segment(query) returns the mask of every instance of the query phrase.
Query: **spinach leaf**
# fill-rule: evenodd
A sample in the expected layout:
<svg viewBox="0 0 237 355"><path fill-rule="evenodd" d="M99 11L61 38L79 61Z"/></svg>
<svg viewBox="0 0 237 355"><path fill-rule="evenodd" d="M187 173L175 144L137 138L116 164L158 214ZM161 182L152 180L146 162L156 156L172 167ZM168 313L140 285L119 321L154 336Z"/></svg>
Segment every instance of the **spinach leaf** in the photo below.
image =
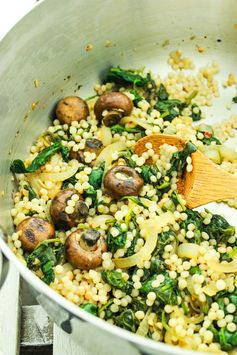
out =
<svg viewBox="0 0 237 355"><path fill-rule="evenodd" d="M126 253L125 256L126 257L130 256L134 254L135 247L138 239L140 236L140 231L138 225L136 221L136 219L133 214L132 219L132 221L134 225L136 230L136 234L133 238L131 242L131 244L129 248L128 248Z"/></svg>
<svg viewBox="0 0 237 355"><path fill-rule="evenodd" d="M201 275L202 274L201 270L199 266L192 266L189 270L190 275L192 275L196 274Z"/></svg>
<svg viewBox="0 0 237 355"><path fill-rule="evenodd" d="M125 281L123 277L121 272L113 270L111 271L102 271L101 275L103 280L107 283L111 285L113 287L121 290L124 292L129 292L131 289L131 282L129 281Z"/></svg>
<svg viewBox="0 0 237 355"><path fill-rule="evenodd" d="M25 190L29 191L28 192L28 196L30 201L35 198L39 198L38 197L36 193L30 184L24 186Z"/></svg>
<svg viewBox="0 0 237 355"><path fill-rule="evenodd" d="M167 267L165 263L159 258L158 254L158 252L156 256L152 256L151 261L150 268L150 272L153 276L153 274L158 274L162 273L163 274L167 269ZM162 254L161 252L160 255Z"/></svg>
<svg viewBox="0 0 237 355"><path fill-rule="evenodd" d="M198 105L194 104L192 104L191 107L191 113L190 117L192 117L192 120L195 121L199 121L201 118L202 112Z"/></svg>
<svg viewBox="0 0 237 355"><path fill-rule="evenodd" d="M132 133L144 133L145 131L145 129L139 126L137 126L133 128L125 128L125 127L118 124L117 124L115 125L114 125L110 127L112 132L115 133L121 133L125 132Z"/></svg>
<svg viewBox="0 0 237 355"><path fill-rule="evenodd" d="M153 175L157 177L157 172L158 174L159 170L156 165L145 165L141 166L141 171L140 175L141 175L145 183L153 184L155 183L151 182L151 176Z"/></svg>
<svg viewBox="0 0 237 355"><path fill-rule="evenodd" d="M214 340L220 344L222 350L226 351L230 351L234 348L237 347L237 330L234 332L229 332L226 327L223 327L218 330L212 325L209 329L211 330L214 336Z"/></svg>
<svg viewBox="0 0 237 355"><path fill-rule="evenodd" d="M18 159L13 161L11 164L10 169L13 173L32 173L38 170L39 168L47 163L51 157L53 155L58 152L62 151L63 147L61 143L61 141L56 141L48 147L43 149L34 159L28 167L26 168L23 161Z"/></svg>
<svg viewBox="0 0 237 355"><path fill-rule="evenodd" d="M104 170L104 164L99 167L95 169L93 169L89 176L89 184L96 190L97 190L102 187L101 186L103 178Z"/></svg>
<svg viewBox="0 0 237 355"><path fill-rule="evenodd" d="M164 252L165 246L172 243L173 239L174 241L175 233L172 231L167 231L169 232L164 232L160 233L157 239L157 242L155 250L153 256L159 256L161 257Z"/></svg>
<svg viewBox="0 0 237 355"><path fill-rule="evenodd" d="M126 151L123 151L119 153L119 158L123 158L126 162L129 167L134 168L136 167L136 164L131 158L133 154L133 151L129 148L127 148Z"/></svg>
<svg viewBox="0 0 237 355"><path fill-rule="evenodd" d="M215 142L217 146L218 145L221 145L221 142L218 140L220 139L218 139L212 135L209 137L205 137L204 135L204 138L202 140L203 144L207 145L211 145L212 142Z"/></svg>
<svg viewBox="0 0 237 355"><path fill-rule="evenodd" d="M157 93L157 97L159 101L161 101L168 100L169 96L169 95L164 85L161 83Z"/></svg>
<svg viewBox="0 0 237 355"><path fill-rule="evenodd" d="M98 316L98 307L96 305L89 303L84 304L80 305L80 309L81 308L95 316Z"/></svg>
<svg viewBox="0 0 237 355"><path fill-rule="evenodd" d="M87 188L84 192L84 194L83 194L85 198L88 197L90 197L92 199L92 203L93 207L96 205L97 201L97 192L94 188L91 187Z"/></svg>
<svg viewBox="0 0 237 355"><path fill-rule="evenodd" d="M225 218L219 215L215 214L214 214L211 219L211 223L207 225L205 230L208 234L210 237L216 240L218 244L227 243L230 237L234 235L235 233L235 227L230 225L226 220Z"/></svg>
<svg viewBox="0 0 237 355"><path fill-rule="evenodd" d="M232 101L235 103L237 103L237 96L236 96L232 98Z"/></svg>
<svg viewBox="0 0 237 355"><path fill-rule="evenodd" d="M167 99L165 100L159 101L155 104L154 108L158 110L161 114L162 118L167 121L171 121L176 117L180 115L186 104L177 99Z"/></svg>
<svg viewBox="0 0 237 355"><path fill-rule="evenodd" d="M189 141L190 142L186 143L185 148L181 151L179 151L173 154L171 159L170 161L171 167L169 171L167 173L168 177L173 171L177 171L178 175L182 177L184 174L186 167L187 163L186 160L191 154L197 150L196 146L192 143Z"/></svg>
<svg viewBox="0 0 237 355"><path fill-rule="evenodd" d="M187 215L188 216L186 220L181 222L181 228L185 230L186 231L188 231L188 225L190 224L194 224L195 228L193 231L194 235L194 237L190 239L189 240L189 241L194 243L199 244L201 243L202 239L201 235L202 231L205 231L206 225L203 224L203 219L200 213L197 211L192 210L187 208L185 211L185 212Z"/></svg>
<svg viewBox="0 0 237 355"><path fill-rule="evenodd" d="M120 224L116 223L110 228L117 229L119 233L116 237L112 236L111 231L111 229L109 230L106 241L108 251L114 253L115 251L124 247L126 242L127 236L126 232L122 231Z"/></svg>
<svg viewBox="0 0 237 355"><path fill-rule="evenodd" d="M62 257L62 252L64 255L64 246L63 248L59 247L53 247L49 244L55 244L53 243L57 242L61 243L60 239L54 238L56 239L49 239L42 242L36 247L32 253L30 253L26 259L27 265L30 269L34 269L36 266L35 261L37 258L40 262L40 264L39 265L42 271L43 275L44 275L42 279L45 283L49 284L54 281L55 277L54 268L54 266L58 264L59 259ZM59 252L60 249L60 254Z"/></svg>
<svg viewBox="0 0 237 355"><path fill-rule="evenodd" d="M133 298L133 300L131 304L131 309L135 312L141 310L145 312L147 311L148 307L146 303L146 300L141 297L137 296L139 297Z"/></svg>
<svg viewBox="0 0 237 355"><path fill-rule="evenodd" d="M132 310L130 309L126 309L128 310L124 310L120 315L116 317L115 322L118 326L124 329L126 329L132 332L135 332L136 330L136 319Z"/></svg>
<svg viewBox="0 0 237 355"><path fill-rule="evenodd" d="M135 90L131 90L130 93L134 95L134 97L133 101L137 107L137 105L141 100L143 100L143 97L139 95L140 94L136 91L138 90L133 89Z"/></svg>
<svg viewBox="0 0 237 355"><path fill-rule="evenodd" d="M171 199L173 202L175 206L176 206L180 205L182 208L184 212L186 209L185 205L184 205L182 200L179 194L175 191L173 191L171 195Z"/></svg>
<svg viewBox="0 0 237 355"><path fill-rule="evenodd" d="M174 305L177 304L177 281L169 277L168 274L165 274L165 280L161 283L159 287L153 287L152 284L156 279L157 275L155 275L150 278L143 283L142 282L142 286L139 291L141 295L146 295L151 291L155 292L157 300L159 300L161 304L165 305L166 304Z"/></svg>
<svg viewBox="0 0 237 355"><path fill-rule="evenodd" d="M135 72L137 71L128 69L128 70L120 68L121 67L112 67L109 72L107 76L106 81L113 82L121 84L131 84L135 87L146 87L149 82L148 78L147 78Z"/></svg>

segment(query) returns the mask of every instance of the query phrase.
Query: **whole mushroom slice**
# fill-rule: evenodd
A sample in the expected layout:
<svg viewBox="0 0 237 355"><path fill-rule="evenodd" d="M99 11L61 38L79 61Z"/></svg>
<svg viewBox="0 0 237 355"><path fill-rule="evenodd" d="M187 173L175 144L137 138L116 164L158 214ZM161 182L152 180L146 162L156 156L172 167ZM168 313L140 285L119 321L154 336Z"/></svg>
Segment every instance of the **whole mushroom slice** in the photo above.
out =
<svg viewBox="0 0 237 355"><path fill-rule="evenodd" d="M104 177L104 187L106 191L111 197L116 198L120 198L124 196L138 196L140 189L144 186L144 181L135 169L123 165L119 165L107 171Z"/></svg>
<svg viewBox="0 0 237 355"><path fill-rule="evenodd" d="M89 109L87 104L82 98L75 96L68 96L58 101L56 108L56 116L58 120L59 120L61 124L71 124L72 121L80 121L87 118L89 115Z"/></svg>
<svg viewBox="0 0 237 355"><path fill-rule="evenodd" d="M20 231L19 240L21 241L23 250L26 251L30 252L34 250L39 243L47 239L49 239L53 238L55 234L55 230L53 224L43 219L36 217L31 217L24 219L17 227L17 231Z"/></svg>
<svg viewBox="0 0 237 355"><path fill-rule="evenodd" d="M96 229L91 229L83 230L79 229L74 232L67 237L65 245L66 255L68 260L74 267L85 270L94 269L102 264L102 255L107 249L105 240Z"/></svg>
<svg viewBox="0 0 237 355"><path fill-rule="evenodd" d="M54 198L51 203L50 210L50 214L54 224L59 229L67 230L75 226L82 221L88 216L89 210L87 204L83 201L82 196L78 193L76 189L72 189L68 188L70 189L65 189L60 191ZM71 200L73 195L77 195L79 197L75 200L75 204L71 210L73 210L72 214L67 212L68 201Z"/></svg>
<svg viewBox="0 0 237 355"><path fill-rule="evenodd" d="M96 118L99 122L103 119L105 126L111 126L118 123L122 117L130 115L133 108L133 103L131 99L123 93L119 92L111 92L103 94L99 97L95 104L94 109L95 114ZM104 111L109 111L104 117L103 114Z"/></svg>

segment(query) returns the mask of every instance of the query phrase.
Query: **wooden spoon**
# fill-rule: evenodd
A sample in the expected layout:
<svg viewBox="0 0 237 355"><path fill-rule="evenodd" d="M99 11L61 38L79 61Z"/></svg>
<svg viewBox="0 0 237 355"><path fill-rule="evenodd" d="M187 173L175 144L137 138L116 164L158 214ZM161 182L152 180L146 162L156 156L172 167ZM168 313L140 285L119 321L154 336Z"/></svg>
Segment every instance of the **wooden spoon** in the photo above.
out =
<svg viewBox="0 0 237 355"><path fill-rule="evenodd" d="M207 158L198 150L192 154L192 164L193 168L192 172L186 172L181 180L177 184L179 193L183 195L186 201L186 205L190 208L194 208L215 201L229 199L237 197L237 178L222 169ZM168 135L159 134L147 136L137 141L135 145L135 153L141 156L143 152L147 151L146 144L150 142L155 153L159 153L159 147L164 144L174 145L180 150L184 148L186 143L184 140L174 135ZM151 161L147 162L151 164Z"/></svg>

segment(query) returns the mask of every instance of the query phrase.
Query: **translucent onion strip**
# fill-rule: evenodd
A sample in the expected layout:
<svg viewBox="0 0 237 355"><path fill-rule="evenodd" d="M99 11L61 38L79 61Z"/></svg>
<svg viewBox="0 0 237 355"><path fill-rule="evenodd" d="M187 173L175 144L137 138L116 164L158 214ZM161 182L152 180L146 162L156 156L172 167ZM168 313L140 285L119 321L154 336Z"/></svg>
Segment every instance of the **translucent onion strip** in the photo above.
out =
<svg viewBox="0 0 237 355"><path fill-rule="evenodd" d="M97 228L101 226L102 225L107 224L105 223L112 221L110 222L114 221L114 217L110 215L98 215L94 217L93 216L93 220L92 218L90 225L91 223L92 228Z"/></svg>
<svg viewBox="0 0 237 355"><path fill-rule="evenodd" d="M150 259L151 255L155 248L157 243L157 234L161 232L162 228L169 224L173 224L175 221L173 214L169 211L161 215L144 221L140 226L144 231L144 235L145 243L143 247L135 254L131 256L124 258L116 258L113 260L116 266L120 268L128 268L133 266L138 265L142 262Z"/></svg>
<svg viewBox="0 0 237 355"><path fill-rule="evenodd" d="M116 142L109 145L103 149L97 158L95 162L96 165L98 166L104 162L105 162L105 169L106 171L111 164L113 160L112 156L113 154L113 153L121 151L126 149L126 144L123 142Z"/></svg>
<svg viewBox="0 0 237 355"><path fill-rule="evenodd" d="M55 182L67 180L67 179L76 174L77 171L79 166L79 162L77 160L73 159L68 164L68 166L66 170L62 172L54 173L48 172L50 173L42 173L36 174L39 180L44 181L51 181Z"/></svg>
<svg viewBox="0 0 237 355"><path fill-rule="evenodd" d="M195 259L199 256L200 246L196 244L192 243L183 243L180 245L179 246L177 250L177 253L180 258L184 258Z"/></svg>
<svg viewBox="0 0 237 355"><path fill-rule="evenodd" d="M209 259L208 258L207 263L208 267L215 271L215 272L224 273L237 273L237 260L234 260L228 263L220 263L220 262Z"/></svg>
<svg viewBox="0 0 237 355"><path fill-rule="evenodd" d="M145 129L151 129L154 127L150 124L149 124L142 120L138 118L126 116L122 118L120 122L122 124L130 123L134 123L139 126L144 128Z"/></svg>
<svg viewBox="0 0 237 355"><path fill-rule="evenodd" d="M111 144L112 142L112 135L111 130L110 128L103 125L98 131L98 137L101 141L105 147Z"/></svg>

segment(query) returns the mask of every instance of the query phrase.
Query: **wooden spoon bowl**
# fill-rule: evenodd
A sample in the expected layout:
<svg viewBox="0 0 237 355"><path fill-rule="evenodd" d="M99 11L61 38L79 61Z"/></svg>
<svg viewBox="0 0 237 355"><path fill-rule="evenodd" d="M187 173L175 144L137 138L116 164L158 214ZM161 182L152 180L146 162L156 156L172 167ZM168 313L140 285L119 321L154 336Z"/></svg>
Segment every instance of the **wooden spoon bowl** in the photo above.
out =
<svg viewBox="0 0 237 355"><path fill-rule="evenodd" d="M235 176L228 173L215 164L198 150L191 154L193 170L190 172L185 172L183 178L178 180L177 184L179 193L182 194L186 202L187 207L194 208L211 202L229 199L237 197L237 179ZM147 150L146 146L147 142L152 144L152 148L156 154L159 154L159 147L164 144L174 145L180 150L184 149L186 142L178 136L172 135L156 134L158 135L153 135L147 136L137 141L135 145L134 151L139 156ZM153 162L148 162L148 164Z"/></svg>

